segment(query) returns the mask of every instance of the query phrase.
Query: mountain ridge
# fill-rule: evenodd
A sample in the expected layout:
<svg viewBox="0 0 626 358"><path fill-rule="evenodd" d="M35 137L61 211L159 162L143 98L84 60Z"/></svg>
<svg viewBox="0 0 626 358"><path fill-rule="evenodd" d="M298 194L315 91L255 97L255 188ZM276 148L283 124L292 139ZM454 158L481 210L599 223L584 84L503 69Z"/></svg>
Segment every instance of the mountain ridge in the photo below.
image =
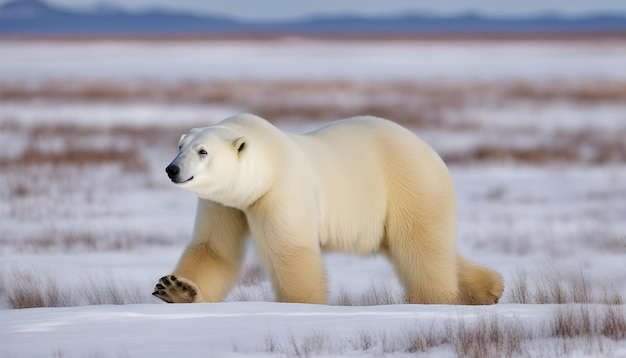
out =
<svg viewBox="0 0 626 358"><path fill-rule="evenodd" d="M131 12L106 6L106 9L74 10L57 7L40 0L14 0L0 5L0 34L32 34L47 35L77 34L81 35L98 34L255 34L262 33L315 34L441 34L445 33L480 34L589 33L603 33L626 32L626 14L597 14L585 16L567 17L552 13L523 17L489 17L474 13L446 16L417 13L390 15L371 17L352 15L316 15L303 18L272 21L246 21L223 16L156 9L137 12Z"/></svg>

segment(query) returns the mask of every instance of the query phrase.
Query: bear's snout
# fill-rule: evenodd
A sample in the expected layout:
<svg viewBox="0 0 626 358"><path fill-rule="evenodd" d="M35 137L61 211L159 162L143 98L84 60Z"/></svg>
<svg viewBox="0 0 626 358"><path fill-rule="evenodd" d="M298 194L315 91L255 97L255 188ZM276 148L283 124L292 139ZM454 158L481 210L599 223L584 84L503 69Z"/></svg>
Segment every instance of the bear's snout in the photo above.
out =
<svg viewBox="0 0 626 358"><path fill-rule="evenodd" d="M172 164L168 165L165 170L169 178L173 180L177 177L180 172L180 167L176 165Z"/></svg>

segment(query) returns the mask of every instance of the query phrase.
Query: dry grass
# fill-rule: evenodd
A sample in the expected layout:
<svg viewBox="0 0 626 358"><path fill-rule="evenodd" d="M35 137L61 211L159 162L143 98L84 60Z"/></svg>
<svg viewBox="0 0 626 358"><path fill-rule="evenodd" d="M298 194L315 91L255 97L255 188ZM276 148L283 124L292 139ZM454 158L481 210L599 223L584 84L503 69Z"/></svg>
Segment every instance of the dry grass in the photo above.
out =
<svg viewBox="0 0 626 358"><path fill-rule="evenodd" d="M57 278L49 274L21 269L14 269L0 273L0 303L10 309L18 309L42 307L64 307L101 304L113 304L117 305L126 304L155 302L150 296L144 294L137 285L109 274L92 275L84 276L78 284L70 285L62 285Z"/></svg>
<svg viewBox="0 0 626 358"><path fill-rule="evenodd" d="M546 317L543 328L538 329L515 318L489 314L470 318L461 316L439 322L435 321L428 327L419 324L409 327L396 327L380 331L371 328L363 329L351 335L332 337L327 333L317 331L297 337L292 334L283 339L271 334L265 337L263 348L258 352L277 354L289 357L305 357L321 355L333 356L363 352L376 356L386 356L400 354L432 354L434 350L451 349L457 357L481 358L535 356L569 356L574 352L581 351L590 354L609 354L614 348L616 343L626 337L626 324L623 306L607 305L576 305L556 308L552 316Z"/></svg>
<svg viewBox="0 0 626 358"><path fill-rule="evenodd" d="M138 285L121 285L118 279L109 274L105 275L98 275L92 274L85 277L85 282L82 282L78 290L79 295L82 296L88 305L98 305L111 304L118 305L142 303L146 303L145 296Z"/></svg>
<svg viewBox="0 0 626 358"><path fill-rule="evenodd" d="M0 236L0 246L6 252L29 253L40 253L61 252L65 253L94 252L129 251L140 247L153 246L169 246L180 243L180 239L144 233L143 232L121 231L98 232L92 231L83 231L71 229L52 229L46 231L45 237L43 234L34 236L23 237L18 240L11 238Z"/></svg>
<svg viewBox="0 0 626 358"><path fill-rule="evenodd" d="M315 331L303 336L296 336L292 331L284 341L272 334L266 334L264 341L264 352L287 357L300 357L331 356L345 353L344 347L335 343L328 334L322 331Z"/></svg>
<svg viewBox="0 0 626 358"><path fill-rule="evenodd" d="M626 83L614 82L586 84L576 83L548 83L522 82L502 84L475 83L455 84L396 82L381 82L363 83L336 81L323 82L279 81L269 82L234 81L205 83L193 82L169 83L61 83L53 82L30 86L14 84L0 83L0 97L9 100L39 100L97 102L144 101L209 104L237 108L263 116L276 123L323 122L358 115L373 115L391 119L412 129L480 133L492 131L494 123L485 124L480 118L466 118L460 120L450 113L462 113L465 108L497 108L503 104L529 101L537 105L538 111L546 102L555 103L563 101L590 106L597 106L609 103L621 104L620 99L626 98ZM35 165L49 163L84 165L90 163L117 163L127 169L146 170L146 161L140 149L148 143L172 143L189 128L167 128L118 126L111 128L38 125L31 129L26 129L5 118L0 118L0 126L4 130L22 133L27 132L28 142L35 143L56 138L71 144L78 138L107 138L122 142L130 139L138 145L124 148L93 148L71 145L58 152L31 145L22 155L8 163L6 158L0 158L0 168L30 161ZM529 147L516 147L507 140L496 143L483 143L474 147L440 153L448 163L510 162L539 165L556 162L592 164L623 163L626 159L625 129L607 130L589 124L587 128L558 128L545 139ZM521 119L518 127L498 129L502 138L511 138L540 129L532 118Z"/></svg>
<svg viewBox="0 0 626 358"><path fill-rule="evenodd" d="M110 148L100 150L80 148L69 148L59 152L51 152L31 147L26 150L18 157L7 159L0 159L0 168L8 170L16 167L41 166L48 164L52 164L55 166L61 166L70 165L83 167L87 166L111 164L119 165L126 172L142 172L148 169L147 163L135 150L118 150Z"/></svg>
<svg viewBox="0 0 626 358"><path fill-rule="evenodd" d="M58 282L50 275L21 270L12 270L10 273L4 272L0 277L0 292L1 300L10 308L18 309L40 307L64 307L70 305L71 300L65 292L59 286Z"/></svg>
<svg viewBox="0 0 626 358"><path fill-rule="evenodd" d="M576 102L621 102L626 96L626 83L618 80L588 83L555 81L551 82L537 82L519 81L508 83L477 83L399 82L376 82L316 81L258 81L196 82L188 81L167 83L139 82L62 82L50 81L38 84L0 83L0 99L11 100L41 99L73 101L175 101L224 103L247 102L277 97L287 93L296 98L311 97L323 93L336 95L348 92L374 97L391 93L409 95L415 98L429 98L444 99L447 104L455 103L469 96L478 97L487 97L496 95L501 99L527 99L539 101L566 100Z"/></svg>
<svg viewBox="0 0 626 358"><path fill-rule="evenodd" d="M376 338L372 336L372 334L365 330L360 331L351 341L350 339L351 348L354 350L368 351L374 347L376 343Z"/></svg>
<svg viewBox="0 0 626 358"><path fill-rule="evenodd" d="M431 349L452 344L453 333L446 328L438 329L433 325L428 330L418 326L408 327L400 327L396 330L375 331L371 329L363 329L351 336L341 339L341 343L345 346L343 349L349 351L356 351L369 352L375 355L391 355L401 353L409 353L416 354L429 352Z"/></svg>
<svg viewBox="0 0 626 358"><path fill-rule="evenodd" d="M448 326L448 332L453 338L451 343L457 356L477 358L486 357L510 357L522 355L524 349L524 345L533 338L532 332L520 322L513 320L503 321L499 316L488 317L482 316L475 319L470 326L465 320L461 320L454 326Z"/></svg>
<svg viewBox="0 0 626 358"><path fill-rule="evenodd" d="M622 305L569 305L556 308L551 328L551 336L570 339L575 338L584 338L588 339L598 336L604 336L616 341L623 340L626 336L626 316Z"/></svg>
<svg viewBox="0 0 626 358"><path fill-rule="evenodd" d="M493 228L487 231L478 231L464 235L463 241L472 245L474 249L481 251L488 251L502 255L506 255L526 257L535 254L547 254L554 258L566 258L579 253L579 248L603 254L626 254L626 241L619 221L608 217L608 212L607 216L597 215L593 218L587 217L581 222L571 220L536 222L531 226L517 225L513 216L501 217L501 227ZM517 205L531 207L542 207L550 199L540 194L519 195L497 186L492 189L486 189L485 194L475 196L483 200L501 202L505 205ZM622 197L621 188L613 186L607 186L603 195L611 195L613 200ZM568 230L562 232L563 224L567 225Z"/></svg>
<svg viewBox="0 0 626 358"><path fill-rule="evenodd" d="M594 304L622 305L624 301L622 294L611 285L604 285L588 281L582 271L566 273L552 269L543 272L529 279L526 270L518 270L507 280L506 297L508 303L523 304Z"/></svg>
<svg viewBox="0 0 626 358"><path fill-rule="evenodd" d="M401 304L406 302L401 292L397 292L389 286L373 283L368 291L361 294L350 294L345 288L341 288L336 299L335 304L341 306L369 306L386 305Z"/></svg>
<svg viewBox="0 0 626 358"><path fill-rule="evenodd" d="M498 143L484 144L461 151L442 153L444 161L451 164L479 163L492 162L505 162L535 165L545 165L551 163L575 163L601 165L611 163L622 163L626 161L626 142L622 139L626 137L626 130L617 130L609 132L597 130L590 128L586 128L578 130L562 130L555 134L553 140L530 147L518 148L502 142ZM516 133L509 133L509 137L514 137Z"/></svg>
<svg viewBox="0 0 626 358"><path fill-rule="evenodd" d="M599 328L602 335L614 340L617 341L626 339L626 317L623 304L621 305L606 305L602 306L602 312L601 314L602 320Z"/></svg>
<svg viewBox="0 0 626 358"><path fill-rule="evenodd" d="M149 168L149 158L145 156L146 151L159 143L175 142L177 137L186 130L179 128L150 128L140 129L123 126L108 128L74 126L62 125L38 125L31 127L26 127L10 122L3 122L2 130L16 137L22 137L27 146L16 155L8 156L0 156L0 168L6 172L23 170L29 167L42 167L47 166L52 168L73 166L78 167L85 167L107 165L118 165L124 172L138 174L145 173ZM15 191L16 196L28 194L28 188L23 187ZM100 142L105 145L93 145Z"/></svg>
<svg viewBox="0 0 626 358"><path fill-rule="evenodd" d="M293 351L297 357L305 357L318 356L324 354L342 353L342 350L335 347L327 333L320 331L315 331L308 334L300 339L296 339L292 334L290 340Z"/></svg>
<svg viewBox="0 0 626 358"><path fill-rule="evenodd" d="M517 82L506 85L503 91L505 95L510 97L531 99L537 101L545 101L566 100L574 102L584 102L588 103L605 102L618 102L623 101L626 96L626 83L622 82L598 81L599 82L570 84L561 82L555 82L540 84L525 82Z"/></svg>

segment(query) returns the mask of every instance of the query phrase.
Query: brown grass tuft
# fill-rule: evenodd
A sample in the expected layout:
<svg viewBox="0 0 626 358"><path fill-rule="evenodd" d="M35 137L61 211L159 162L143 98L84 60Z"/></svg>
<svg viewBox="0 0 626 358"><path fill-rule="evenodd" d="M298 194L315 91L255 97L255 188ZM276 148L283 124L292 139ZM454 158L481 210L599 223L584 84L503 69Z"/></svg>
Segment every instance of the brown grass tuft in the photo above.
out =
<svg viewBox="0 0 626 358"><path fill-rule="evenodd" d="M0 277L0 292L7 304L9 308L19 309L41 307L61 307L66 306L71 302L68 298L67 293L60 288L57 282L51 275L43 274L37 274L31 271L14 269L12 271L3 273Z"/></svg>
<svg viewBox="0 0 626 358"><path fill-rule="evenodd" d="M599 328L602 335L617 341L626 339L626 317L623 304L618 305L606 305L602 307L602 320Z"/></svg>
<svg viewBox="0 0 626 358"><path fill-rule="evenodd" d="M44 151L38 148L30 147L19 156L14 158L0 158L0 168L11 168L29 166L36 166L47 165L58 166L73 165L82 167L90 165L117 164L126 172L142 172L148 169L148 163L134 150L121 150L109 148L99 150L86 148L71 148L58 152L54 152Z"/></svg>
<svg viewBox="0 0 626 358"><path fill-rule="evenodd" d="M396 292L390 286L380 286L373 283L369 290L360 295L352 295L343 287L340 289L336 299L336 305L343 306L367 306L388 305L405 303L405 300L400 292Z"/></svg>
<svg viewBox="0 0 626 358"><path fill-rule="evenodd" d="M596 103L601 102L618 102L626 98L626 83L622 82L599 81L592 83L580 83L574 84L561 82L557 82L538 84L518 81L512 84L507 84L503 90L505 96L514 98L531 99L537 101L545 101L566 100L576 102Z"/></svg>
<svg viewBox="0 0 626 358"><path fill-rule="evenodd" d="M409 330L401 340L404 341L405 351L409 353L425 353L434 348L442 345L449 344L451 339L450 332L441 332L435 329L434 324L427 330L414 328Z"/></svg>
<svg viewBox="0 0 626 358"><path fill-rule="evenodd" d="M591 283L586 280L582 271L564 273L557 270L553 270L548 273L543 273L532 277L532 287L530 286L527 271L520 270L512 275L507 286L507 302L519 304L567 304L571 303L586 304L623 304L623 297L621 293L611 285L605 286L601 292L595 290Z"/></svg>
<svg viewBox="0 0 626 358"><path fill-rule="evenodd" d="M564 306L563 308L557 309L554 316L554 320L552 328L552 336L555 337L567 338L584 337L592 337L596 331L593 325L595 322L592 318L592 313L589 307L590 306L583 305L579 306Z"/></svg>
<svg viewBox="0 0 626 358"><path fill-rule="evenodd" d="M367 331L363 330L352 340L351 339L352 345L352 350L358 350L367 351L374 347L376 341L374 337Z"/></svg>
<svg viewBox="0 0 626 358"><path fill-rule="evenodd" d="M151 297L144 294L139 286L134 283L105 274L85 276L79 283L62 287L56 277L46 273L20 269L14 269L0 273L0 300L10 309L15 309L45 307L66 307L90 304L125 304L153 302Z"/></svg>
<svg viewBox="0 0 626 358"><path fill-rule="evenodd" d="M30 188L26 185L22 183L16 183L10 187L10 196L13 198L22 198L28 196L31 192Z"/></svg>
<svg viewBox="0 0 626 358"><path fill-rule="evenodd" d="M4 122L0 122L8 125L7 132L19 137L23 137L26 147L21 151L10 156L0 155L0 168L7 171L19 171L26 167L38 167L47 166L52 168L72 166L83 168L91 166L110 165L118 165L124 172L134 174L143 173L149 169L150 158L147 154L152 152L155 147L160 147L162 143L170 143L173 148L178 137L190 128L180 127L171 128L163 127L136 128L128 126L116 126L109 128L94 126L75 126L64 124L57 124L53 125L41 124L29 127ZM16 196L28 195L28 188L23 186L16 186L12 193Z"/></svg>
<svg viewBox="0 0 626 358"><path fill-rule="evenodd" d="M273 335L268 333L265 337L265 352L271 353L275 353L279 352L281 348L278 341L277 337Z"/></svg>
<svg viewBox="0 0 626 358"><path fill-rule="evenodd" d="M4 237L0 237L0 246L7 250L11 249L16 252L25 253L35 253L58 252L70 253L77 252L120 251L127 251L144 246L169 246L178 243L178 239L159 236L150 235L138 232L127 231L113 232L102 232L82 231L71 229L51 229L46 232L46 235L39 235L24 237L17 240Z"/></svg>
<svg viewBox="0 0 626 358"><path fill-rule="evenodd" d="M550 335L553 337L573 339L574 338L583 338L590 341L593 337L603 336L618 341L626 338L626 316L622 305L580 305L576 306L565 306L557 308L554 315Z"/></svg>
<svg viewBox="0 0 626 358"><path fill-rule="evenodd" d="M378 81L357 83L342 81L309 81L287 80L269 82L265 81L236 81L189 82L155 83L150 81L129 83L111 82L66 82L52 81L36 84L25 84L0 82L0 99L9 100L43 99L52 100L81 101L152 101L232 103L264 102L283 96L289 96L296 99L309 98L325 93L335 97L350 93L373 99L393 94L397 97L406 97L441 102L451 105L464 101L467 97L490 98L495 96L502 100L565 101L593 103L621 102L626 96L626 82L617 80L609 81L598 81L591 83L555 81L551 82L540 82L518 81L511 83L441 83L421 81L417 83L397 81L389 82Z"/></svg>
<svg viewBox="0 0 626 358"><path fill-rule="evenodd" d="M508 301L512 303L521 303L526 304L530 303L532 299L532 295L529 287L527 273L525 270L518 270L508 282L506 291L508 296Z"/></svg>
<svg viewBox="0 0 626 358"><path fill-rule="evenodd" d="M120 282L119 278L116 278L109 274L92 275L87 276L77 291L84 299L87 305L100 305L109 304L118 305L144 303L145 299L140 287L137 285L125 282Z"/></svg>
<svg viewBox="0 0 626 358"><path fill-rule="evenodd" d="M532 339L532 333L519 322L513 320L509 320L504 322L497 316L486 317L481 315L471 324L466 323L465 320L460 320L455 327L449 325L447 331L454 337L451 343L458 357L474 357L478 358L487 357L509 357L522 355L523 344Z"/></svg>
<svg viewBox="0 0 626 358"><path fill-rule="evenodd" d="M372 115L390 119L415 130L469 132L480 134L494 129L480 118L466 118L458 121L457 114L476 105L497 108L499 103L526 101L540 102L565 100L579 103L582 99L588 106L614 101L626 92L626 83L603 83L593 86L571 83L538 84L521 82L512 85L479 83L455 84L395 82L351 83L340 81L321 82L287 81L266 82L234 81L230 82L201 83L189 82L168 84L158 83L117 84L113 83L71 84L53 83L22 87L12 84L0 84L0 96L14 100L44 99L83 101L159 101L223 105L258 114L275 123L322 122L359 115ZM529 147L516 147L508 141L497 143L484 143L472 148L463 148L441 153L447 163L509 162L540 165L552 162L594 164L619 163L626 161L626 132L619 128L613 131L595 127L590 124L588 128L557 128L547 139ZM63 125L38 125L27 133L31 142L52 137L62 139L64 143L73 143L76 138L104 137L125 139L132 138L135 143L174 143L175 139L189 128L133 128L125 125L109 128ZM29 149L36 163L43 161L75 164L113 162L122 164L126 168L146 169L145 158L141 157L142 150L135 147L96 150L80 146L67 148L54 154L46 150ZM513 138L526 132L516 126L502 129L502 137ZM13 121L7 120L0 125L8 131L27 130ZM519 124L531 131L539 131L530 117L527 122ZM0 164L6 165L6 159L0 159Z"/></svg>
<svg viewBox="0 0 626 358"><path fill-rule="evenodd" d="M586 304L578 305L557 306L552 317L547 317L546 325L538 329L536 324L529 325L528 321L523 322L515 317L503 316L495 313L479 314L469 317L459 316L442 322L432 321L430 328L418 324L408 327L392 327L386 330L364 329L346 337L332 337L322 332L316 331L298 338L292 334L283 341L273 335L266 336L263 352L294 357L325 355L335 356L353 352L366 352L370 355L392 355L401 353L420 354L432 354L434 349L443 350L452 349L456 357L475 357L479 358L533 356L568 356L576 352L584 352L588 354L608 354L622 340L626 338L626 323L623 306Z"/></svg>
<svg viewBox="0 0 626 358"><path fill-rule="evenodd" d="M484 144L476 147L454 152L441 153L445 162L457 164L464 163L508 162L536 165L545 165L549 163L568 163L599 164L618 163L626 161L626 142L620 139L626 135L625 131L619 131L612 133L602 133L589 129L577 131L564 131L558 135L556 141L527 148L514 148L505 143Z"/></svg>

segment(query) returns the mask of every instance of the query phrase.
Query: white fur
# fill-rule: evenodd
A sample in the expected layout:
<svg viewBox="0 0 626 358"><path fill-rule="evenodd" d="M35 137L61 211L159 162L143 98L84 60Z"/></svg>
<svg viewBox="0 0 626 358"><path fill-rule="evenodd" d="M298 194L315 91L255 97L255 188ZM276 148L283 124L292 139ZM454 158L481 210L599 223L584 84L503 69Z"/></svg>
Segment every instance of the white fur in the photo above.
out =
<svg viewBox="0 0 626 358"><path fill-rule="evenodd" d="M327 301L325 273L320 256L322 249L365 254L383 253L389 257L405 287L408 301L416 303L495 303L502 293L502 281L496 273L471 263L458 255L455 248L455 200L453 184L445 164L432 149L409 131L390 121L372 117L356 117L335 122L305 135L287 134L263 119L248 113L226 119L215 126L193 130L181 138L179 154L172 163L180 167L180 181L194 179L176 185L196 193L200 197L194 237L174 273L197 286L203 301L221 300L236 280L242 257L243 238L249 230L273 283L277 297L280 301L322 303ZM206 151L206 155L198 154L201 149Z"/></svg>

